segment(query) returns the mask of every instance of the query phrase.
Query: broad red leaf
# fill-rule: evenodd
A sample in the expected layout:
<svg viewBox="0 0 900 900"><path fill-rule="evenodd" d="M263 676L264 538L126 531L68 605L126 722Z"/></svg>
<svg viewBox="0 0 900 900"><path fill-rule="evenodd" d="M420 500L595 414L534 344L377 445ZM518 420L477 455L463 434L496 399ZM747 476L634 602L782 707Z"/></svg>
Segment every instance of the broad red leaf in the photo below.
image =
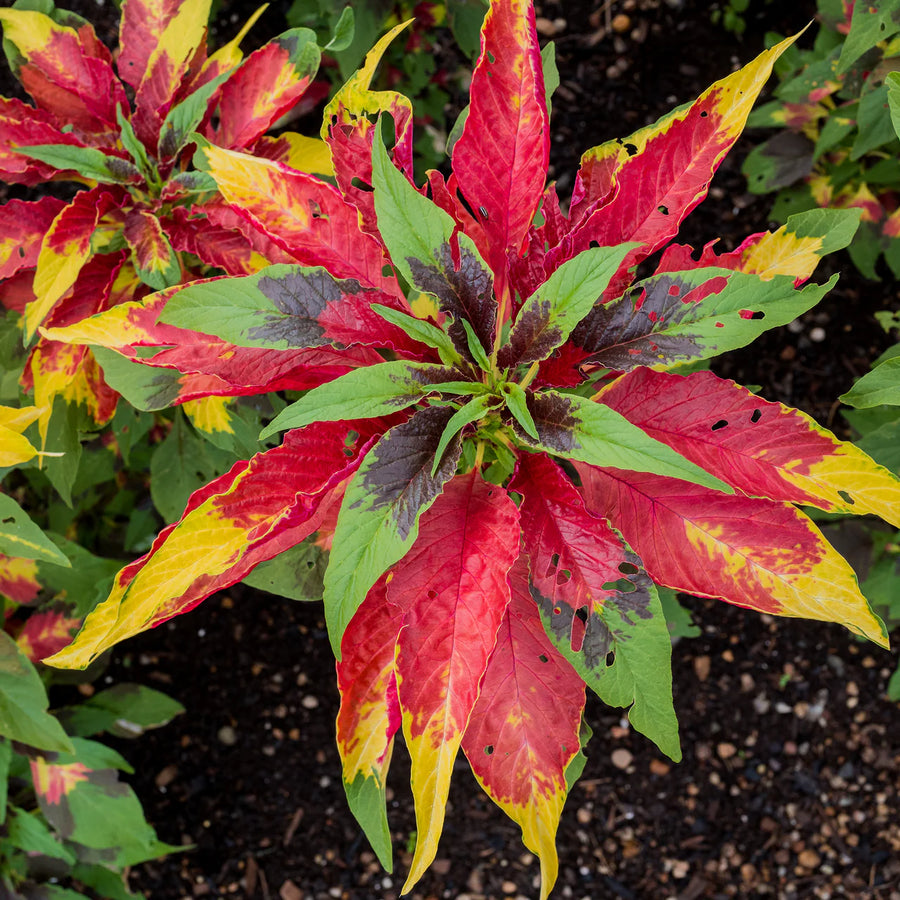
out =
<svg viewBox="0 0 900 900"><path fill-rule="evenodd" d="M304 42L296 32L287 32L251 54L218 90L218 126L207 135L222 148L237 149L247 147L266 132L283 114L292 109L306 91L318 68L320 52L314 42Z"/></svg>
<svg viewBox="0 0 900 900"><path fill-rule="evenodd" d="M451 772L510 596L507 575L519 553L518 510L503 488L488 483L475 471L452 479L430 509L422 517L418 538L406 556L394 567L387 597L407 612L397 646L397 687L402 713L404 735L411 756L417 827L416 849L404 891L409 890L433 860L442 828Z"/></svg>
<svg viewBox="0 0 900 900"><path fill-rule="evenodd" d="M15 148L47 144L79 146L85 146L74 134L61 132L53 116L43 110L34 108L17 99L0 97L0 176L4 181L32 186L51 179L59 173L55 167L17 152Z"/></svg>
<svg viewBox="0 0 900 900"><path fill-rule="evenodd" d="M849 442L842 442L803 413L779 403L766 401L747 389L706 371L684 376L639 368L616 380L601 394L599 400L627 417L648 434L673 448L746 494L803 504L835 512L877 515L900 527L900 481Z"/></svg>
<svg viewBox="0 0 900 900"><path fill-rule="evenodd" d="M479 220L488 240L487 261L494 272L501 308L507 299L507 256L518 257L544 191L549 151L548 122L540 52L534 25L534 12L530 2L491 4L483 26L481 55L473 75L470 110L462 134L453 149L453 170L460 190Z"/></svg>
<svg viewBox="0 0 900 900"><path fill-rule="evenodd" d="M720 598L733 604L768 613L837 622L885 647L887 642L883 624L870 610L857 585L855 574L847 562L827 543L813 522L790 504L722 494L684 482L652 475L597 468L576 463L588 509L611 519L641 559L647 571L659 584L700 596Z"/></svg>
<svg viewBox="0 0 900 900"><path fill-rule="evenodd" d="M24 654L33 662L37 662L58 651L70 643L73 635L81 624L82 619L70 615L67 609L50 608L33 614L28 618L16 637L16 642Z"/></svg>
<svg viewBox="0 0 900 900"><path fill-rule="evenodd" d="M529 591L527 565L521 556L510 572L511 599L504 616L461 746L477 779L489 796L522 828L524 844L541 859L541 898L547 898L557 877L556 831L567 793L566 768L580 750L579 733L585 698L585 683L549 641Z"/></svg>
<svg viewBox="0 0 900 900"><path fill-rule="evenodd" d="M7 278L24 268L32 268L37 264L38 254L43 236L65 204L57 198L46 196L36 201L8 200L0 209L0 278Z"/></svg>
<svg viewBox="0 0 900 900"><path fill-rule="evenodd" d="M53 657L53 663L83 668L107 647L192 609L211 594L243 579L257 564L302 541L317 529L319 509L335 490L342 491L347 477L358 467L361 437L347 445L353 423L331 423L289 432L281 446L236 463L229 472L192 494L181 520L161 532L148 553L119 572L109 598L91 612L75 642Z"/></svg>
<svg viewBox="0 0 900 900"><path fill-rule="evenodd" d="M0 22L3 26L4 39L15 46L14 72L38 106L50 113L60 122L72 125L79 134L110 135L118 131L116 113L118 105L127 110L128 105L124 90L113 70L108 52L96 38L92 28L85 22L77 29L59 24L43 13L28 10L0 9Z"/></svg>
<svg viewBox="0 0 900 900"><path fill-rule="evenodd" d="M42 587L37 578L37 564L34 560L8 556L0 553L0 595L7 598L17 604L29 604L36 598Z"/></svg>

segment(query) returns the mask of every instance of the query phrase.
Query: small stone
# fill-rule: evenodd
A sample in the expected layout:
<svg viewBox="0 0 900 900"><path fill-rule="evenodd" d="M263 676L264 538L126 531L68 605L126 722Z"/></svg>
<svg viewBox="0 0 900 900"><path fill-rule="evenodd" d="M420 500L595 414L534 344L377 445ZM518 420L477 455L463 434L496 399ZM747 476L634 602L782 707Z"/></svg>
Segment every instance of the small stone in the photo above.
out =
<svg viewBox="0 0 900 900"><path fill-rule="evenodd" d="M229 725L225 725L218 730L217 735L219 742L227 746L234 746L238 740L237 734L234 728Z"/></svg>
<svg viewBox="0 0 900 900"><path fill-rule="evenodd" d="M611 23L613 31L618 34L622 34L628 31L631 27L631 20L629 16L623 13L617 15L613 18Z"/></svg>
<svg viewBox="0 0 900 900"><path fill-rule="evenodd" d="M586 825L591 823L593 817L591 810L585 807L579 807L576 813L576 818L579 824Z"/></svg>
<svg viewBox="0 0 900 900"><path fill-rule="evenodd" d="M316 709L319 705L319 699L312 695L307 695L302 698L301 703L302 706L307 709Z"/></svg>
<svg viewBox="0 0 900 900"><path fill-rule="evenodd" d="M502 883L501 888L504 894L508 895L517 893L517 887L516 883L512 881L507 880Z"/></svg>
<svg viewBox="0 0 900 900"><path fill-rule="evenodd" d="M537 17L535 21L535 26L538 33L545 37L551 37L555 35L557 31L555 24L553 21L545 17Z"/></svg>
<svg viewBox="0 0 900 900"><path fill-rule="evenodd" d="M161 788L169 785L178 775L178 766L173 764L162 769L156 776L154 780L156 785Z"/></svg>
<svg viewBox="0 0 900 900"><path fill-rule="evenodd" d="M628 768L631 764L633 760L633 754L628 750L624 748L617 748L611 755L611 761L616 768L623 770Z"/></svg>
<svg viewBox="0 0 900 900"><path fill-rule="evenodd" d="M696 657L693 662L695 673L698 679L702 682L708 678L710 671L710 657L705 655Z"/></svg>
<svg viewBox="0 0 900 900"><path fill-rule="evenodd" d="M717 753L721 759L728 759L734 756L737 751L737 749L733 743L727 742L722 742L717 745Z"/></svg>
<svg viewBox="0 0 900 900"><path fill-rule="evenodd" d="M283 900L302 900L303 896L303 893L297 885L288 878L282 885L279 891L279 897Z"/></svg>
<svg viewBox="0 0 900 900"><path fill-rule="evenodd" d="M668 774L670 770L669 764L657 758L654 758L650 761L649 768L652 774L659 776L664 776Z"/></svg>
<svg viewBox="0 0 900 900"><path fill-rule="evenodd" d="M438 875L447 875L451 867L451 860L447 858L438 858L433 861L431 867L430 867L433 872Z"/></svg>
<svg viewBox="0 0 900 900"><path fill-rule="evenodd" d="M804 849L798 856L798 862L803 868L812 870L818 867L821 861L819 856L813 849Z"/></svg>
<svg viewBox="0 0 900 900"><path fill-rule="evenodd" d="M816 326L809 331L809 339L814 342L819 343L824 341L826 337L825 329L819 326Z"/></svg>

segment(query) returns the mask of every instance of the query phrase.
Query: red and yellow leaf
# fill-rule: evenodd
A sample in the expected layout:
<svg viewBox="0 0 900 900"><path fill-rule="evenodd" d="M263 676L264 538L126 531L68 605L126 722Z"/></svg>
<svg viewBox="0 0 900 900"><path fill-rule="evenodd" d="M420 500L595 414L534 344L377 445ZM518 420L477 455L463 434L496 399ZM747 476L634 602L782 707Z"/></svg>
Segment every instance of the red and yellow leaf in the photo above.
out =
<svg viewBox="0 0 900 900"><path fill-rule="evenodd" d="M418 881L435 856L443 822L453 764L472 712L510 595L507 575L519 553L518 509L502 488L488 483L476 471L452 479L430 509L421 517L418 537L407 555L394 567L387 597L407 612L397 646L397 689L402 712L403 731L411 758L411 777L416 809L417 843L404 893Z"/></svg>
<svg viewBox="0 0 900 900"><path fill-rule="evenodd" d="M788 38L762 54L742 69L713 84L689 108L676 110L623 140L612 141L589 150L583 155L571 205L572 234L558 248L548 254L547 268L551 270L595 241L602 247L632 240L642 245L629 254L622 266L622 278L614 279L604 296L614 297L620 294L626 271L675 236L682 220L706 195L711 177L741 132L754 101L771 72L773 64L796 38Z"/></svg>
<svg viewBox="0 0 900 900"><path fill-rule="evenodd" d="M618 379L600 393L599 400L619 412L651 436L681 452L684 456L748 495L814 506L832 512L878 515L900 528L900 480L851 443L839 440L804 413L778 403L766 401L745 388L706 371L684 376L639 368Z"/></svg>
<svg viewBox="0 0 900 900"><path fill-rule="evenodd" d="M25 309L25 335L30 339L57 303L74 285L82 269L92 254L91 239L103 214L116 205L116 197L102 187L78 193L73 201L59 212L43 239L38 257L34 281L35 300Z"/></svg>
<svg viewBox="0 0 900 900"><path fill-rule="evenodd" d="M124 90L113 70L108 53L86 22L79 30L57 23L50 17L40 12L21 9L0 9L0 22L3 26L4 39L14 46L14 72L40 108L51 113L59 122L71 124L81 133L113 135L117 131L116 110L120 104L126 110L128 106Z"/></svg>
<svg viewBox="0 0 900 900"><path fill-rule="evenodd" d="M11 557L0 553L0 595L7 598L17 604L29 604L37 597L42 587L38 579L38 569L36 561L18 557Z"/></svg>
<svg viewBox="0 0 900 900"><path fill-rule="evenodd" d="M49 763L42 755L30 760L31 772L35 791L42 803L51 806L58 806L63 803L65 797L75 789L78 783L88 781L92 771L81 762L63 764Z"/></svg>
<svg viewBox="0 0 900 900"><path fill-rule="evenodd" d="M66 611L53 608L30 615L16 638L16 642L24 654L33 662L38 662L44 658L60 650L70 642L74 633L81 624L82 619L69 616Z"/></svg>
<svg viewBox="0 0 900 900"><path fill-rule="evenodd" d="M258 564L306 538L317 528L319 508L334 490L339 490L360 461L354 452L346 456L349 423L335 423L289 432L282 445L235 464L229 472L192 494L181 520L162 531L147 554L118 572L111 595L89 614L81 631L72 644L46 661L50 665L83 669L103 651L118 642L192 609L212 593L239 581Z"/></svg>
<svg viewBox="0 0 900 900"><path fill-rule="evenodd" d="M382 274L387 261L380 241L360 231L357 211L334 187L312 176L278 163L208 145L199 152L205 156L208 168L224 198L244 217L255 225L301 264L324 266L336 278L355 278L364 286L377 288L398 298L402 297L394 276Z"/></svg>
<svg viewBox="0 0 900 900"><path fill-rule="evenodd" d="M181 265L173 250L158 218L148 210L138 208L127 211L123 232L126 241L132 252L132 261L141 280L157 291L180 283L182 279Z"/></svg>
<svg viewBox="0 0 900 900"><path fill-rule="evenodd" d="M316 42L305 42L295 30L276 38L251 54L220 88L218 96L218 127L208 135L217 145L231 149L241 149L249 146L267 131L273 123L294 106L306 91L318 68L320 55ZM260 91L260 85L265 85L265 90Z"/></svg>
<svg viewBox="0 0 900 900"><path fill-rule="evenodd" d="M162 220L163 229L175 251L191 253L208 265L223 269L228 275L252 275L272 262L256 250L240 231L215 224L206 215L194 215L184 207L175 207L171 216Z"/></svg>
<svg viewBox="0 0 900 900"><path fill-rule="evenodd" d="M358 209L363 231L379 236L372 192L355 184L371 185L373 138L381 122L380 114L388 113L394 122L393 163L411 179L413 170L413 111L409 98L394 91L373 91L370 86L376 70L387 47L410 22L405 22L397 25L381 38L368 53L362 66L342 87L325 108L321 136L330 146L337 184L346 200ZM371 121L370 116L377 117L378 125Z"/></svg>
<svg viewBox="0 0 900 900"><path fill-rule="evenodd" d="M567 793L566 768L580 750L579 731L585 699L585 683L549 641L529 591L528 568L522 556L510 572L511 597L461 745L477 779L491 799L521 827L525 845L541 859L541 900L546 900L557 877L558 863L555 836Z"/></svg>
<svg viewBox="0 0 900 900"><path fill-rule="evenodd" d="M501 306L506 288L507 255L519 256L545 187L549 149L548 119L542 72L542 64L531 3L520 0L507 3L493 2L483 25L481 54L472 79L470 111L462 133L453 150L453 169L459 189L480 221L489 246L482 250L494 273ZM619 243L626 238L607 243Z"/></svg>
<svg viewBox="0 0 900 900"><path fill-rule="evenodd" d="M601 469L576 463L588 509L611 519L641 559L648 573L656 582L679 591L714 598L765 613L837 622L885 647L888 643L883 623L874 615L860 591L852 567L829 545L813 522L790 504L745 497L727 496L693 484L649 474L627 473L613 469Z"/></svg>
<svg viewBox="0 0 900 900"><path fill-rule="evenodd" d="M54 220L65 204L57 198L46 196L39 200L30 202L13 199L0 206L0 278L8 278L21 269L36 267L42 239Z"/></svg>

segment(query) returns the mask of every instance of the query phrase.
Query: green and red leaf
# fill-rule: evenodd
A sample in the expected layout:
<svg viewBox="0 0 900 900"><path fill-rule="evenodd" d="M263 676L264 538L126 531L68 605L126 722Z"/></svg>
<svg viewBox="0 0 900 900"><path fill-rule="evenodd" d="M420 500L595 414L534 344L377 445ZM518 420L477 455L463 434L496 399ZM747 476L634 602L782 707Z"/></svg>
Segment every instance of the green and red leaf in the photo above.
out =
<svg viewBox="0 0 900 900"><path fill-rule="evenodd" d="M403 732L411 758L411 778L416 809L417 843L404 892L415 884L435 857L454 762L479 694L480 687L510 596L507 575L519 553L519 526L516 506L503 488L485 482L477 471L452 479L431 508L422 517L416 542L392 570L387 591L388 599L407 612L397 642L396 673Z"/></svg>
<svg viewBox="0 0 900 900"><path fill-rule="evenodd" d="M183 281L182 269L178 257L174 252L159 220L153 213L146 209L134 208L126 214L123 232L125 240L132 252L132 261L141 281L157 291L179 284Z"/></svg>
<svg viewBox="0 0 900 900"><path fill-rule="evenodd" d="M511 600L505 612L461 746L482 789L521 827L525 846L539 857L541 869L541 899L547 899L556 879L558 867L555 836L567 792L566 768L580 750L579 733L585 696L584 682L548 639L528 587L528 568L522 556L509 573Z"/></svg>

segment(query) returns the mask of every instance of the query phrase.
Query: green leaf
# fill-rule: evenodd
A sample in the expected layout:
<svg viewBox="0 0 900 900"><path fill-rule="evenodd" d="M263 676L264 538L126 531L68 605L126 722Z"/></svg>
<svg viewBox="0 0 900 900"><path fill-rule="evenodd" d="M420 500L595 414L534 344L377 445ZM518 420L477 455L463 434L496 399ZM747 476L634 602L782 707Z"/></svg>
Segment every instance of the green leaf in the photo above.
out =
<svg viewBox="0 0 900 900"><path fill-rule="evenodd" d="M858 447L870 456L879 464L893 472L900 472L900 415L892 421L883 424L862 436L859 440L855 442ZM898 410L894 409L895 415Z"/></svg>
<svg viewBox="0 0 900 900"><path fill-rule="evenodd" d="M182 412L178 409L170 432L154 453L151 460L150 475L150 490L154 504L167 523L178 519L184 510L189 496L211 480L227 471L235 461L234 455L221 450L199 436L186 422Z"/></svg>
<svg viewBox="0 0 900 900"><path fill-rule="evenodd" d="M491 371L491 365L484 347L470 322L464 318L460 318L460 323L465 331L468 347L472 357L480 368L484 371Z"/></svg>
<svg viewBox="0 0 900 900"><path fill-rule="evenodd" d="M534 443L520 432L520 437L549 453L599 466L639 472L647 472L683 480L730 494L734 493L733 489L669 447L655 440L614 410L599 403L573 395L549 390L528 396L529 408L541 439Z"/></svg>
<svg viewBox="0 0 900 900"><path fill-rule="evenodd" d="M556 61L555 44L550 40L543 48L541 52L542 68L548 117L550 116L552 109L552 95L560 85L560 77Z"/></svg>
<svg viewBox="0 0 900 900"><path fill-rule="evenodd" d="M456 352L452 340L448 334L433 324L403 312L380 304L374 303L371 308L384 319L400 328L409 336L437 350L442 361L445 365L452 366L458 364L461 360L460 355Z"/></svg>
<svg viewBox="0 0 900 900"><path fill-rule="evenodd" d="M84 737L105 731L121 738L136 738L148 730L163 726L185 710L182 705L162 692L136 684L122 683L97 693L77 706L64 708L58 711L58 716L71 736Z"/></svg>
<svg viewBox="0 0 900 900"><path fill-rule="evenodd" d="M52 562L59 566L69 567L70 563L66 557L29 517L13 498L4 494L0 494L0 552L8 556Z"/></svg>
<svg viewBox="0 0 900 900"><path fill-rule="evenodd" d="M149 366L130 360L114 350L95 345L92 349L93 354L103 371L105 381L126 399L130 405L141 411L150 412L165 409L171 406L181 393L183 374L173 369Z"/></svg>
<svg viewBox="0 0 900 900"><path fill-rule="evenodd" d="M0 736L0 826L3 826L6 820L7 812L7 804L10 773L13 752L11 741Z"/></svg>
<svg viewBox="0 0 900 900"><path fill-rule="evenodd" d="M559 267L524 303L518 313L509 335L508 342L501 351L499 361L502 367L532 363L546 358L567 340L571 332L601 298L611 279L630 250L637 245L630 243L614 247L592 248L582 252Z"/></svg>
<svg viewBox="0 0 900 900"><path fill-rule="evenodd" d="M900 138L900 72L889 72L885 80L887 86L888 100L892 125L896 135Z"/></svg>
<svg viewBox="0 0 900 900"><path fill-rule="evenodd" d="M82 445L79 432L88 425L85 407L69 403L60 395L54 399L44 450L59 455L46 457L43 461L43 471L65 504L72 507L72 491L78 472L82 455Z"/></svg>
<svg viewBox="0 0 900 900"><path fill-rule="evenodd" d="M145 179L151 182L158 180L158 174L150 161L143 143L138 139L130 122L123 113L121 106L117 106L116 114L120 130L120 139L125 149L129 154L139 171L144 175Z"/></svg>
<svg viewBox="0 0 900 900"><path fill-rule="evenodd" d="M857 381L849 391L839 397L840 402L859 408L868 408L881 405L900 405L900 356L886 359Z"/></svg>
<svg viewBox="0 0 900 900"><path fill-rule="evenodd" d="M359 772L352 783L343 782L349 806L364 832L382 867L389 873L393 871L392 848L391 836L386 814L386 805L385 786L372 777L366 777L365 773Z"/></svg>
<svg viewBox="0 0 900 900"><path fill-rule="evenodd" d="M399 411L415 403L433 391L436 383L450 380L457 374L454 370L432 364L397 360L352 370L334 380L312 389L300 399L283 410L260 434L261 441L280 431L301 427L317 422L373 418Z"/></svg>
<svg viewBox="0 0 900 900"><path fill-rule="evenodd" d="M374 200L379 231L386 244L393 263L408 282L419 287L409 260L416 260L432 266L437 258L436 250L448 244L456 226L453 219L429 199L417 191L391 161L382 141L376 137L372 152Z"/></svg>
<svg viewBox="0 0 900 900"><path fill-rule="evenodd" d="M461 453L461 442L452 442L435 476L431 475L433 460L442 433L453 413L448 407L431 407L417 413L405 422L390 429L366 455L347 489L338 518L324 582L324 607L329 636L336 658L340 659L341 638L347 625L371 587L383 573L406 553L417 535L419 518L443 490L444 484L454 476Z"/></svg>
<svg viewBox="0 0 900 900"><path fill-rule="evenodd" d="M7 633L0 631L0 736L46 751L72 752L73 745L57 720L47 712L49 702L42 682L35 668Z"/></svg>
<svg viewBox="0 0 900 900"><path fill-rule="evenodd" d="M323 591L322 585L327 562L327 553L310 539L302 542L280 553L275 557L260 564L247 576L243 579L243 583L253 588L298 601L309 601L316 602L321 600Z"/></svg>
<svg viewBox="0 0 900 900"><path fill-rule="evenodd" d="M900 9L895 2L886 2L877 4L866 2L857 2L854 7L849 32L842 48L836 72L837 76L846 73L861 56L880 42L892 37L900 28Z"/></svg>
<svg viewBox="0 0 900 900"><path fill-rule="evenodd" d="M12 805L9 810L8 831L8 839L11 845L30 854L39 855L61 860L70 865L76 862L76 856L58 840L37 814L27 812Z"/></svg>
<svg viewBox="0 0 900 900"><path fill-rule="evenodd" d="M462 51L473 63L476 59L479 51L481 29L488 6L487 0L447 0L446 8L450 27L454 38Z"/></svg>
<svg viewBox="0 0 900 900"><path fill-rule="evenodd" d="M535 440L540 439L533 419L528 409L526 393L518 383L510 382L502 385L502 391L505 397L507 407L517 422L529 436Z"/></svg>
<svg viewBox="0 0 900 900"><path fill-rule="evenodd" d="M108 156L95 148L49 144L45 145L32 145L16 148L15 153L39 160L60 170L73 170L85 177L104 183L127 183L140 179L140 172L133 164L118 157Z"/></svg>
<svg viewBox="0 0 900 900"><path fill-rule="evenodd" d="M355 30L355 26L354 15L352 7L348 5L344 7L336 24L333 30L333 38L321 49L329 50L333 53L337 53L345 50L350 46L353 41Z"/></svg>
<svg viewBox="0 0 900 900"><path fill-rule="evenodd" d="M143 900L143 894L139 895L128 890L122 874L112 870L107 865L99 864L79 864L72 871L73 878L96 891L99 896L113 900Z"/></svg>
<svg viewBox="0 0 900 900"><path fill-rule="evenodd" d="M443 459L444 452L448 445L467 424L474 422L481 418L491 409L499 407L500 403L498 398L485 394L475 396L466 404L454 412L444 429L435 452L431 473L433 478L436 474Z"/></svg>
<svg viewBox="0 0 900 900"><path fill-rule="evenodd" d="M677 591L656 584L656 588L672 642L683 637L690 638L698 637L701 633L700 628L693 623L691 612L679 602Z"/></svg>
<svg viewBox="0 0 900 900"><path fill-rule="evenodd" d="M96 556L75 543L60 536L51 534L50 538L71 563L71 569L49 563L39 562L38 577L44 588L73 606L73 617L85 617L96 605L108 595L114 577L122 566L120 561Z"/></svg>
<svg viewBox="0 0 900 900"><path fill-rule="evenodd" d="M858 118L858 133L851 150L850 160L858 160L872 151L882 147L896 139L892 118L884 113L889 101L887 86L883 84L864 93L860 100Z"/></svg>
<svg viewBox="0 0 900 900"><path fill-rule="evenodd" d="M170 109L161 127L158 145L160 156L164 159L173 159L189 141L191 136L206 114L210 99L219 86L231 76L234 70L229 70L206 83L180 103Z"/></svg>

